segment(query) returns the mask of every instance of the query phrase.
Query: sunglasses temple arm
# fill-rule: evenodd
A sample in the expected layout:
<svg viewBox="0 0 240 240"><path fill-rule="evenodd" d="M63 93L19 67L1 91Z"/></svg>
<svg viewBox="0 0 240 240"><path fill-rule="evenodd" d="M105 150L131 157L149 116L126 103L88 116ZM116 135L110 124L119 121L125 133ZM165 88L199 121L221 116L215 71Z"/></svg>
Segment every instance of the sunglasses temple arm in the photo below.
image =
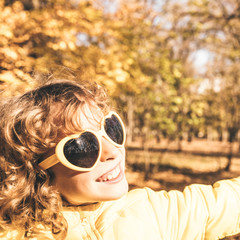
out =
<svg viewBox="0 0 240 240"><path fill-rule="evenodd" d="M52 155L46 159L42 161L39 165L43 170L45 170L53 166L59 162L59 160L57 158L56 154L54 154Z"/></svg>

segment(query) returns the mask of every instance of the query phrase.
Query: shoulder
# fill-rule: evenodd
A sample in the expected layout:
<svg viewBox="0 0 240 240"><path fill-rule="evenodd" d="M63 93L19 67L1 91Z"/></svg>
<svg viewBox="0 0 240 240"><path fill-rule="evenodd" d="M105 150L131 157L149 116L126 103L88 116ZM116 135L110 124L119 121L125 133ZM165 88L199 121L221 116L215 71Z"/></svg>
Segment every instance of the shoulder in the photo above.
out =
<svg viewBox="0 0 240 240"><path fill-rule="evenodd" d="M0 232L0 239L3 240L10 240L14 239L19 240L24 239L24 231L15 229L6 229L8 230L1 229Z"/></svg>
<svg viewBox="0 0 240 240"><path fill-rule="evenodd" d="M25 230L20 228L15 228L15 226L10 227L7 229L0 228L0 240L22 240L26 239L33 240L37 240L41 239L48 240L53 240L54 238L51 232L45 230L42 226L43 225L38 224L36 228L38 233L33 236L25 236Z"/></svg>

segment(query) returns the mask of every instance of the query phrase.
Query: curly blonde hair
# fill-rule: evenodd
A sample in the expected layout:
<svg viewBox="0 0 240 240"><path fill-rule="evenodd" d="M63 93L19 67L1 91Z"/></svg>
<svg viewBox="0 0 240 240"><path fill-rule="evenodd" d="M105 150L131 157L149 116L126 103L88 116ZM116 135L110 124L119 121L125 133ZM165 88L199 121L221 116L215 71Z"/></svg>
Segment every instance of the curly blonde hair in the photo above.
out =
<svg viewBox="0 0 240 240"><path fill-rule="evenodd" d="M104 90L96 84L81 83L77 81L61 80L55 80L46 83L34 90L27 92L21 96L2 101L0 105L0 210L0 232L8 232L11 227L22 229L24 230L24 238L39 236L45 232L51 232L56 239L64 239L67 231L67 224L61 213L62 201L59 192L51 184L54 177L51 170L44 171L38 167L38 163L43 159L45 154L56 145L59 139L59 135L65 132L75 132L81 127L79 122L75 121L77 118L76 114L78 109L85 103L94 102L104 112L108 111L108 99Z"/></svg>

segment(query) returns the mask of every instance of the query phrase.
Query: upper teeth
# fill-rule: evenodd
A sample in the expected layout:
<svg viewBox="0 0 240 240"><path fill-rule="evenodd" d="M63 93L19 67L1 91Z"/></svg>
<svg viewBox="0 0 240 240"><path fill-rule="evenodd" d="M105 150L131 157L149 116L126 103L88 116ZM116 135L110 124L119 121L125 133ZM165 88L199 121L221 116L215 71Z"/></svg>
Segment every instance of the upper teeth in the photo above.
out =
<svg viewBox="0 0 240 240"><path fill-rule="evenodd" d="M120 168L118 167L116 168L112 171L105 177L101 180L104 181L110 180L115 178L119 175L120 171Z"/></svg>

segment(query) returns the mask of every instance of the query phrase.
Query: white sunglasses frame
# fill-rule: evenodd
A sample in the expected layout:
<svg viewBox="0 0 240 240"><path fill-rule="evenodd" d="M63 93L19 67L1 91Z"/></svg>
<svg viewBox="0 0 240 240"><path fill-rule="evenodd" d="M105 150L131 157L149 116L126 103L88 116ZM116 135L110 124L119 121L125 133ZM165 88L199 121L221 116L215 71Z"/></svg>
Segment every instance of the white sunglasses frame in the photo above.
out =
<svg viewBox="0 0 240 240"><path fill-rule="evenodd" d="M102 147L101 138L103 137L113 144L113 145L117 147L121 147L124 146L126 139L126 131L123 122L121 118L116 112L112 111L111 111L102 119L101 123L101 127L99 131L96 131L89 129L84 130L78 133L72 134L68 136L65 137L59 141L55 148L55 154L54 154L40 162L38 165L44 170L48 169L60 162L66 167L73 170L85 172L90 171L96 166L100 159L102 151ZM85 132L89 132L93 134L97 138L99 145L99 152L96 161L92 167L88 168L83 167L79 167L75 165L70 163L65 156L63 151L65 143L72 139L75 139ZM119 121L122 126L123 132L123 143L119 144L113 141L107 134L104 128L104 123L106 119L112 117L112 115L115 115Z"/></svg>

